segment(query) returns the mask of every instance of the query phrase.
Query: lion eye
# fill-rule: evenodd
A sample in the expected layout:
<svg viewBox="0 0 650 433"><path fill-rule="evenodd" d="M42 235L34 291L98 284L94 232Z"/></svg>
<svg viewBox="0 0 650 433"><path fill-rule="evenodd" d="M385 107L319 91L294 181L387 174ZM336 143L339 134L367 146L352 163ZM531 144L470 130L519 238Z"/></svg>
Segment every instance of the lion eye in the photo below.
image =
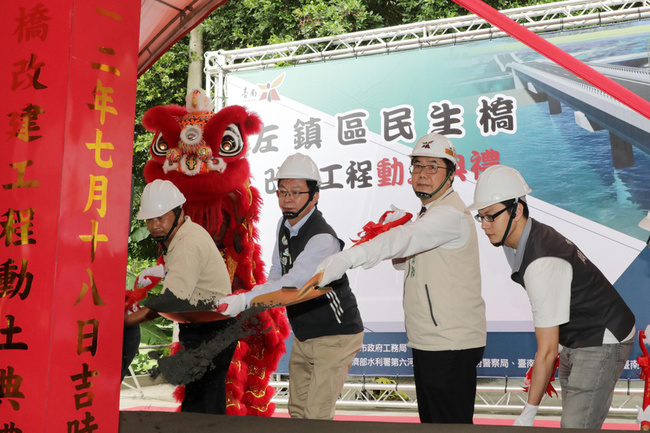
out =
<svg viewBox="0 0 650 433"><path fill-rule="evenodd" d="M237 145L236 144L232 137L224 137L224 138L221 145L221 150L226 153L230 153L231 152L235 149Z"/></svg>
<svg viewBox="0 0 650 433"><path fill-rule="evenodd" d="M230 157L235 156L242 152L244 146L244 142L241 136L239 129L235 124L230 124L226 129L222 138L221 144L219 150L219 156Z"/></svg>
<svg viewBox="0 0 650 433"><path fill-rule="evenodd" d="M158 136L154 140L151 146L151 150L153 155L158 157L162 157L166 156L169 147L162 134L163 133L158 133Z"/></svg>

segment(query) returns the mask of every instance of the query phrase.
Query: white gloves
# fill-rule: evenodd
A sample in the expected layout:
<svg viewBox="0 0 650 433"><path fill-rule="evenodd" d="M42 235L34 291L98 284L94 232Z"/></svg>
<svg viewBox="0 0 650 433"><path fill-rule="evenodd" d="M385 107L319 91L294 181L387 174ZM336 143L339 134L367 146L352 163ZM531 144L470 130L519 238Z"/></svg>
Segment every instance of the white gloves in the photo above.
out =
<svg viewBox="0 0 650 433"><path fill-rule="evenodd" d="M253 287L250 291L242 293L229 295L217 301L215 307L216 312L229 316L234 317L246 310L250 308L250 303L252 299L258 295L260 291L264 289L266 285L262 284Z"/></svg>
<svg viewBox="0 0 650 433"><path fill-rule="evenodd" d="M317 274L322 270L324 270L323 278L319 286L322 287L326 286L333 281L340 279L345 273L348 270L353 266L352 262L349 257L346 250L332 255L326 258L317 266L315 274Z"/></svg>
<svg viewBox="0 0 650 433"><path fill-rule="evenodd" d="M539 406L531 405L526 403L522 412L514 421L513 426L533 426L534 419L537 413Z"/></svg>
<svg viewBox="0 0 650 433"><path fill-rule="evenodd" d="M642 422L650 422L650 406L646 407L646 409L642 409L642 408L637 406L638 413L637 416L636 420L637 424L641 425Z"/></svg>
<svg viewBox="0 0 650 433"><path fill-rule="evenodd" d="M234 317L241 313L249 307L244 292L239 294L235 294L229 295L217 301L216 306L216 311L221 314L229 316Z"/></svg>
<svg viewBox="0 0 650 433"><path fill-rule="evenodd" d="M390 206L391 211L387 213L386 217L383 223L385 224L388 223L396 221L400 219L406 215L405 211L396 207L392 204Z"/></svg>
<svg viewBox="0 0 650 433"><path fill-rule="evenodd" d="M142 270L138 277L136 281L136 286L139 288L145 287L151 284L152 280L149 277L163 278L165 274L164 267L161 263L159 265Z"/></svg>

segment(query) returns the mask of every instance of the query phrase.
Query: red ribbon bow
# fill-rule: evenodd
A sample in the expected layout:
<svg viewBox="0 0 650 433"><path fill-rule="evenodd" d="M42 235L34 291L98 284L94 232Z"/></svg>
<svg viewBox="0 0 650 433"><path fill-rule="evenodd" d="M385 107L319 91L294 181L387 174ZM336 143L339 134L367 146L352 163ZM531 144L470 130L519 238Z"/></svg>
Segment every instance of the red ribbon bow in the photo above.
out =
<svg viewBox="0 0 650 433"><path fill-rule="evenodd" d="M407 212L404 216L395 221L384 223L384 222L388 215L395 211L387 211L382 215L377 223L369 222L363 226L363 230L358 233L359 239L355 241L351 239L353 246L370 240L382 233L407 222L412 218L412 214Z"/></svg>
<svg viewBox="0 0 650 433"><path fill-rule="evenodd" d="M131 290L127 290L125 296L125 311L130 310L135 311L139 309L139 302L145 298L150 290L154 287L159 284L162 279L161 277L148 276L151 281L150 285L140 288L137 287L137 276L134 282L134 288ZM157 261L157 265L161 264L164 265L164 260L162 254Z"/></svg>
<svg viewBox="0 0 650 433"><path fill-rule="evenodd" d="M555 373L559 365L559 353L555 361L555 364L546 389L546 393L551 397L553 397L553 392L557 398L558 394L552 384L555 379ZM526 381L529 384L532 379L532 374L533 368L532 365L525 375ZM525 392L529 392L529 386L522 386Z"/></svg>

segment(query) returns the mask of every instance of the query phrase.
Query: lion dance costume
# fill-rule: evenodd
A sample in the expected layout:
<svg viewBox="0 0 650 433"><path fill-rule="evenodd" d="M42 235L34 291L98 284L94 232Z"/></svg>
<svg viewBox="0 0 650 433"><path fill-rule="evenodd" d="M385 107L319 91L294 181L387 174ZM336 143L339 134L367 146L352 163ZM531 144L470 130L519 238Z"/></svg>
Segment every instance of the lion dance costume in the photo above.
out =
<svg viewBox="0 0 650 433"><path fill-rule="evenodd" d="M145 164L144 175L147 182L159 179L172 181L186 197L185 212L195 222L201 225L210 233L222 254L230 275L233 291L249 291L252 287L265 281L256 226L262 201L259 191L250 184L250 168L247 158L247 137L259 133L262 124L258 116L239 106L228 106L214 113L212 102L202 90L195 90L187 95L185 107L177 105L156 106L146 112L142 121L144 128L155 133L150 147L151 159ZM258 314L255 321L267 332L253 334L239 341L226 378L227 413L233 415L271 416L275 407L271 400L274 390L268 383L281 357L286 351L284 341L289 334L289 326L283 308L274 308ZM182 387L175 393L178 400L182 402Z"/></svg>

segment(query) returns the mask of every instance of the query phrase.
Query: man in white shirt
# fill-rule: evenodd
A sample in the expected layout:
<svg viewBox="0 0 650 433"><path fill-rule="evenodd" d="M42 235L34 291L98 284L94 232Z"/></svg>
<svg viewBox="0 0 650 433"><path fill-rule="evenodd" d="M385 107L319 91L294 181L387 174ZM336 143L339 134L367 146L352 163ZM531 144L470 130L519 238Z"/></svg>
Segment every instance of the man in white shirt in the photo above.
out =
<svg viewBox="0 0 650 433"><path fill-rule="evenodd" d="M351 268L362 266L367 269L386 259L398 259L405 265L403 302L408 346L412 348L418 409L421 423L472 423L476 393L477 365L482 358L486 341L485 305L481 295L481 282L476 228L460 197L452 188L456 164L456 151L450 140L440 134L429 134L420 138L413 149L410 168L413 190L423 206L417 220L394 228L368 241L329 257L318 266L317 271L324 270L321 286L325 286Z"/></svg>
<svg viewBox="0 0 650 433"><path fill-rule="evenodd" d="M528 400L521 415L515 420L515 425L532 425L540 402L553 372L558 352L558 342L563 347L560 354L559 375L562 392L562 428L600 428L608 413L615 385L630 354L635 332L634 315L612 285L595 265L569 240L550 227L530 218L525 197L531 190L519 172L509 166L497 165L486 169L478 179L473 203L467 210L478 210L477 219L493 246L502 246L512 270L511 278L524 287L530 299L538 348L533 367Z"/></svg>

